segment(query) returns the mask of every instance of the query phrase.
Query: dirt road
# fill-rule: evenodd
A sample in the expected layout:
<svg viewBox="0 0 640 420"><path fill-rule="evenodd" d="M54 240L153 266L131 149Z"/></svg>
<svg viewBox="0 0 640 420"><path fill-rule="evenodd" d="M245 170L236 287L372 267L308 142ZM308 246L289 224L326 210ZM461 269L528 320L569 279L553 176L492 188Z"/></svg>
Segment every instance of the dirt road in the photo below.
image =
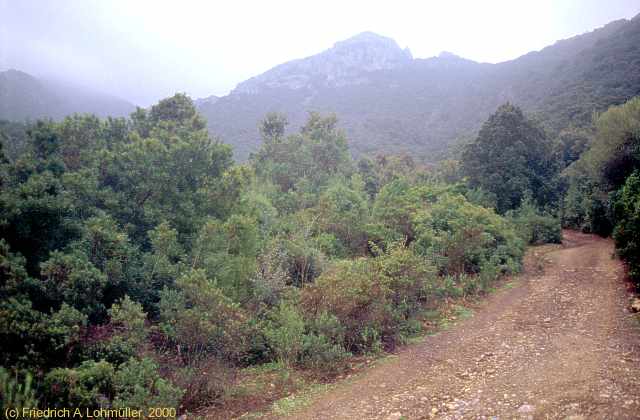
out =
<svg viewBox="0 0 640 420"><path fill-rule="evenodd" d="M411 346L400 352L396 359L371 369L352 381L338 385L292 417L303 419L388 419L457 418L612 419L640 418L640 323L626 310L627 300L621 262L612 258L613 248L611 241L574 232L565 232L564 245L545 254L545 271L523 276L513 288L501 290L480 304L473 317L440 334L426 338L423 343Z"/></svg>

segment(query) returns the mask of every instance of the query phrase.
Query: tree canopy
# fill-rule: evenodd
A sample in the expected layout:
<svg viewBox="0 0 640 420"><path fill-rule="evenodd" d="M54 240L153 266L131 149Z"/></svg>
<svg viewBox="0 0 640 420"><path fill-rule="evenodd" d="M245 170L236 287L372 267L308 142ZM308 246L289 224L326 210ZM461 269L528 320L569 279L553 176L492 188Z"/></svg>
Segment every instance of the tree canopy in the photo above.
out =
<svg viewBox="0 0 640 420"><path fill-rule="evenodd" d="M553 148L544 131L524 115L520 108L508 103L499 107L482 126L476 139L465 148L462 157L462 171L469 179L470 187L480 188L494 195L498 212L503 213L518 207L528 190L539 205L552 203L555 192L554 179L557 173L557 163L553 152Z"/></svg>

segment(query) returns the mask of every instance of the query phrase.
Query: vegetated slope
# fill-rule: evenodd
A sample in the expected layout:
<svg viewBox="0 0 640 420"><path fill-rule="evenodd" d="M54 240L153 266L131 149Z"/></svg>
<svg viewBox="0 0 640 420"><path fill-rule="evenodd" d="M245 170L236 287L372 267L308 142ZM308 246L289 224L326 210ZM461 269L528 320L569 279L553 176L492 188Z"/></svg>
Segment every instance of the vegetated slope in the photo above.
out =
<svg viewBox="0 0 640 420"><path fill-rule="evenodd" d="M292 131L302 124L309 110L335 112L346 130L354 154L382 152L409 152L430 161L441 155L449 145L466 137L473 136L483 121L502 103L511 100L528 112L537 113L554 132L571 124L581 125L589 122L593 111L604 111L609 105L622 103L640 92L640 17L630 20L615 21L597 30L559 42L540 51L527 54L515 60L497 64L478 63L447 53L428 59L413 59L407 50L402 50L393 40L367 32L336 44L333 48L311 57L286 63L242 83L228 95L212 102L199 104L199 109L208 120L210 131L234 146L236 157L244 160L258 146L257 123L268 111L279 111L288 115Z"/></svg>
<svg viewBox="0 0 640 420"><path fill-rule="evenodd" d="M25 119L51 118L60 119L67 115L74 113L91 113L102 117L111 116L118 117L127 115L135 110L134 105L124 100L97 92L59 82L41 80L21 71L15 70L0 71L0 119L15 121L21 121Z"/></svg>
<svg viewBox="0 0 640 420"><path fill-rule="evenodd" d="M445 332L426 338L424 342L401 351L396 359L372 369L352 381L341 384L292 417L304 419L347 419L482 418L489 417L512 418L636 418L640 408L640 387L636 375L640 365L640 345L637 322L629 312L621 310L627 299L623 281L624 269L619 261L611 258L612 241L566 230L563 248L532 249L529 255L529 275L513 288L501 291L481 304L473 318ZM534 268L542 257L547 262L543 273L534 274Z"/></svg>

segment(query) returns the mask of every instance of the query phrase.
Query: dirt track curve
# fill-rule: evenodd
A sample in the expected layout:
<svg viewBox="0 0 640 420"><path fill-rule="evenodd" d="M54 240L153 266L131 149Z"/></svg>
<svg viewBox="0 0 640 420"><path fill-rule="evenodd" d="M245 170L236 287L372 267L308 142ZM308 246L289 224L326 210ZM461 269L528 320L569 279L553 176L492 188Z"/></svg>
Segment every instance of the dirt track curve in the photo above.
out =
<svg viewBox="0 0 640 420"><path fill-rule="evenodd" d="M545 254L545 271L522 276L514 288L500 290L477 307L473 317L440 334L426 338L424 342L402 350L396 359L373 368L352 381L339 384L332 390L318 397L309 407L293 414L292 418L307 419L483 419L617 419L640 418L640 323L626 308L628 303L622 264L612 257L613 246L610 240L573 232L565 232L564 244Z"/></svg>

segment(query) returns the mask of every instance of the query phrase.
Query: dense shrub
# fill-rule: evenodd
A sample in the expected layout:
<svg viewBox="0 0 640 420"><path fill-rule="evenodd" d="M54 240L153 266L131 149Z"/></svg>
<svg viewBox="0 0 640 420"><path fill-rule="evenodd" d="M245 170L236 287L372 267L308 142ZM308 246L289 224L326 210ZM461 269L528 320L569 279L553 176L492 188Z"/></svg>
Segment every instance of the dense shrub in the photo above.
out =
<svg viewBox="0 0 640 420"><path fill-rule="evenodd" d="M345 349L356 352L365 352L380 347L381 340L392 341L395 334L389 298L391 291L386 285L387 281L369 258L359 258L351 261L341 261L317 279L315 284L303 290L303 304L312 314L329 313L335 316L345 328Z"/></svg>
<svg viewBox="0 0 640 420"><path fill-rule="evenodd" d="M617 223L613 235L619 255L627 261L630 269L629 274L633 280L640 283L640 171L635 171L627 180L617 197L614 207L615 216Z"/></svg>
<svg viewBox="0 0 640 420"><path fill-rule="evenodd" d="M149 359L131 359L117 367L105 361L96 362L92 360L86 361L76 368L59 368L51 371L45 376L44 387L47 405L53 407L86 407L90 408L109 407L119 408L132 407L139 409L150 407L177 407L184 392L159 376L157 364Z"/></svg>
<svg viewBox="0 0 640 420"><path fill-rule="evenodd" d="M390 349L421 330L423 309L436 307L441 299L484 291L497 275L517 268L523 247L509 221L464 198L464 193L483 204L491 200L481 191L469 192L452 161L442 176L431 176L408 156L363 159L356 174L336 118L312 113L298 134L284 136L285 119L271 114L262 125L263 147L247 164L232 165L230 149L209 136L191 101L181 93L146 110L138 109L129 119L101 120L91 116L75 116L60 122L37 122L10 161L0 154L0 340L3 344L0 363L12 372L37 371L40 403L50 406L122 407L179 406L188 410L221 402L241 367L274 361L288 369L307 369L320 376L341 372L349 355ZM443 179L460 181L454 184L442 184Z"/></svg>
<svg viewBox="0 0 640 420"><path fill-rule="evenodd" d="M111 343L120 342L124 345L141 350L145 343L148 333L145 323L146 319L146 313L142 310L142 305L133 301L126 295L125 298L112 305L108 312L110 319L110 326L115 333L111 338Z"/></svg>
<svg viewBox="0 0 640 420"><path fill-rule="evenodd" d="M278 360L288 365L294 365L298 360L302 352L305 334L305 323L303 318L297 309L291 303L283 302L271 311L270 317L264 330L269 345Z"/></svg>
<svg viewBox="0 0 640 420"><path fill-rule="evenodd" d="M619 106L612 106L605 112L597 116L594 121L596 132L586 151L564 173L568 186L563 208L563 223L567 226L606 236L613 233L618 254L629 263L631 278L638 278L639 253L638 242L638 172L640 170L640 97L636 97Z"/></svg>
<svg viewBox="0 0 640 420"><path fill-rule="evenodd" d="M377 257L337 262L332 269L318 278L315 285L303 290L303 305L310 316L318 317L326 314L336 318L344 328L344 343L347 350L355 352L375 351L383 346L392 348L397 342L403 340L402 332L418 313L430 296L434 287L435 268L428 265L424 260L400 244L394 244L385 253L376 247Z"/></svg>
<svg viewBox="0 0 640 420"><path fill-rule="evenodd" d="M333 246L336 250L342 248L349 251L351 255L363 254L366 249L367 241L365 230L369 215L366 195L363 189L346 185L342 182L336 181L325 190L320 196L318 207L319 227L322 231L335 236L340 242L341 247Z"/></svg>
<svg viewBox="0 0 640 420"><path fill-rule="evenodd" d="M216 278L218 288L233 301L243 303L249 300L251 296L251 278L256 268L256 258L258 251L258 232L255 220L241 215L232 215L225 223L215 220L208 220L201 229L195 242L191 267L203 270L211 278Z"/></svg>
<svg viewBox="0 0 640 420"><path fill-rule="evenodd" d="M407 321L418 314L428 300L432 297L437 271L435 267L429 264L420 256L414 253L412 249L405 247L398 242L390 245L386 252L376 248L377 255L373 261L381 274L390 293L388 297L392 307L394 316L400 323Z"/></svg>
<svg viewBox="0 0 640 420"><path fill-rule="evenodd" d="M566 227L579 230L588 233L594 233L603 236L607 236L612 233L613 223L611 212L611 202L608 193L602 190L598 184L594 181L585 176L577 174L580 168L576 167L584 162L579 161L567 171L569 178L569 185L563 200L562 219L562 225Z"/></svg>
<svg viewBox="0 0 640 420"><path fill-rule="evenodd" d="M387 232L382 233L387 241L396 241L400 239L405 239L408 243L413 239L415 234L411 221L411 215L415 213L420 204L417 197L411 192L411 186L407 180L403 178L398 178L384 186L376 196L373 207L373 214L374 220L386 228Z"/></svg>
<svg viewBox="0 0 640 420"><path fill-rule="evenodd" d="M58 368L51 371L45 376L44 385L47 404L53 407L83 407L96 408L108 405L114 391L113 386L115 367L106 361L97 362L89 359L76 368Z"/></svg>
<svg viewBox="0 0 640 420"><path fill-rule="evenodd" d="M283 240L282 244L287 256L285 263L290 284L300 287L313 282L322 272L326 265L325 256L318 245L317 247L310 234L303 231L300 233L295 233Z"/></svg>
<svg viewBox="0 0 640 420"><path fill-rule="evenodd" d="M555 180L558 167L552 144L548 139L544 130L535 122L524 115L521 109L511 104L507 103L498 108L482 126L475 141L468 143L465 147L461 157L462 172L469 177L470 187L483 189L496 199L496 210L501 214L518 207L526 191L530 191L534 200L541 206L552 203L557 198Z"/></svg>
<svg viewBox="0 0 640 420"><path fill-rule="evenodd" d="M303 349L300 360L301 366L319 372L330 375L337 373L344 365L344 360L352 355L344 349L344 343L345 329L336 317L328 313L323 312L306 320L307 330L303 340Z"/></svg>
<svg viewBox="0 0 640 420"><path fill-rule="evenodd" d="M344 348L344 335L345 329L336 317L325 312L315 315L306 317L299 308L290 301L282 301L280 305L272 310L263 329L267 342L277 361L290 366L297 366L315 371L317 373L330 375L338 371L349 354Z"/></svg>
<svg viewBox="0 0 640 420"><path fill-rule="evenodd" d="M157 364L150 359L146 358L140 360L133 358L121 365L115 373L113 380L113 387L115 395L113 402L113 407L117 408L134 407L141 409L145 409L151 407L178 407L180 401L185 391L175 386L167 380L160 377Z"/></svg>
<svg viewBox="0 0 640 420"><path fill-rule="evenodd" d="M581 157L565 171L565 177L568 178L569 187L565 202L565 219L575 225L582 225L582 229L603 235L609 235L612 231L615 221L611 213L612 204L610 194L621 189L630 175L636 170L640 169L640 97L635 97L624 104L610 107L607 111L597 116L594 122L596 130L595 137Z"/></svg>
<svg viewBox="0 0 640 420"><path fill-rule="evenodd" d="M177 282L178 290L165 289L161 294L160 309L160 327L170 342L174 343L179 350L180 356L187 360L199 359L205 355L232 360L238 360L247 349L247 334L251 332L246 329L247 320L245 313L239 306L224 295L214 282L208 278L203 270L193 270L182 275Z"/></svg>
<svg viewBox="0 0 640 420"><path fill-rule="evenodd" d="M461 195L442 194L433 204L414 215L413 220L417 234L415 249L417 253L430 259L436 264L442 274L457 275L463 273L474 274L480 272L483 265L488 262L497 265L503 273L517 271L524 251L524 243L511 223L491 210L470 203Z"/></svg>
<svg viewBox="0 0 640 420"><path fill-rule="evenodd" d="M72 348L80 343L80 333L87 321L86 316L64 303L58 311L48 315L44 314L32 308L31 302L23 298L11 298L0 301L0 339L3 343L2 362L4 366L9 366L27 368L40 365L51 366L60 366L67 362Z"/></svg>
<svg viewBox="0 0 640 420"><path fill-rule="evenodd" d="M104 360L115 366L119 365L138 355L144 349L135 345L135 342L126 338L121 335L113 335L86 342L84 351L86 359L97 360Z"/></svg>
<svg viewBox="0 0 640 420"><path fill-rule="evenodd" d="M42 272L44 289L47 297L53 307L59 307L63 302L67 303L85 314L95 321L105 319L106 309L102 300L107 281L107 277L90 262L85 255L80 253L66 254L57 251L52 253L49 259L42 264Z"/></svg>
<svg viewBox="0 0 640 420"><path fill-rule="evenodd" d="M528 244L560 243L562 239L561 225L560 220L548 214L539 211L531 199L525 198L518 209L508 213L516 226L519 234Z"/></svg>
<svg viewBox="0 0 640 420"><path fill-rule="evenodd" d="M288 254L283 244L278 241L273 241L267 245L265 250L257 257L256 265L257 265L256 271L251 278L254 297L254 304L261 305L259 304L273 305L277 304L281 295L285 289L289 280L288 274L289 270L288 259Z"/></svg>

